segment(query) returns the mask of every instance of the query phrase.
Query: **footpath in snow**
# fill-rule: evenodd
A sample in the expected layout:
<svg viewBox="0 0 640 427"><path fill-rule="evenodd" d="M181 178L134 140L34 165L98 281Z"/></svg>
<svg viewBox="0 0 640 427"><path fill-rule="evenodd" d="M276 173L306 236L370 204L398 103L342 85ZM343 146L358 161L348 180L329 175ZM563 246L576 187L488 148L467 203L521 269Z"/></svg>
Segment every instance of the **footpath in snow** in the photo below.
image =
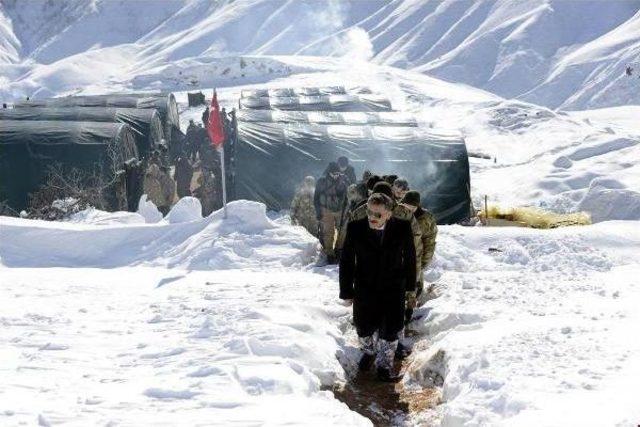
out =
<svg viewBox="0 0 640 427"><path fill-rule="evenodd" d="M220 425L241 424L371 425L369 420L352 411L325 390L347 380L358 358L348 310L337 301L337 269L313 266L318 242L301 228L287 225L284 217L269 219L262 204L243 201L230 203L228 220L219 211L204 219L194 214L194 200L182 199L167 220L151 223L149 215L84 212L69 223L52 223L0 217L0 305L0 355L2 359L0 391L0 425L84 425ZM415 313L422 317L411 324L417 342L404 379L405 388L436 387L442 392L442 406L411 415L406 424L481 425L630 425L640 419L633 383L640 373L638 332L640 232L635 221L553 230L440 226L436 258L427 276L435 296Z"/></svg>

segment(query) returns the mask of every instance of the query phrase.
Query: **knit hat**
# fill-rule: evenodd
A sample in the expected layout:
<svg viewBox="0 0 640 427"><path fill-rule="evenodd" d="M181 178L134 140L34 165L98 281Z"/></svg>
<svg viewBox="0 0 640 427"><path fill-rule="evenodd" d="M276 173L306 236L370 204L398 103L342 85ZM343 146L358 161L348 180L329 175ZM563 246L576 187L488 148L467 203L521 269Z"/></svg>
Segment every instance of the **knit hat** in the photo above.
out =
<svg viewBox="0 0 640 427"><path fill-rule="evenodd" d="M377 183L382 181L382 179L381 177L377 175L372 175L367 181L367 189L369 190L373 190L373 188Z"/></svg>
<svg viewBox="0 0 640 427"><path fill-rule="evenodd" d="M326 170L326 173L329 174L333 173L340 172L340 170L338 164L334 162L330 162Z"/></svg>
<svg viewBox="0 0 640 427"><path fill-rule="evenodd" d="M385 195L393 199L393 192L391 187L392 186L388 183L384 181L380 181L374 185L372 192L375 193L380 193Z"/></svg>
<svg viewBox="0 0 640 427"><path fill-rule="evenodd" d="M410 190L409 189L409 185L407 180L402 178L398 178L394 181L393 186L394 186L404 191Z"/></svg>
<svg viewBox="0 0 640 427"><path fill-rule="evenodd" d="M420 200L420 193L414 190L411 190L406 193L403 198L401 203L413 206L419 207L421 203Z"/></svg>
<svg viewBox="0 0 640 427"><path fill-rule="evenodd" d="M342 168L344 168L348 166L349 164L348 158L344 156L340 156L337 160L337 165Z"/></svg>
<svg viewBox="0 0 640 427"><path fill-rule="evenodd" d="M387 175L383 176L383 179L391 185L393 185L396 180L399 177L396 175Z"/></svg>

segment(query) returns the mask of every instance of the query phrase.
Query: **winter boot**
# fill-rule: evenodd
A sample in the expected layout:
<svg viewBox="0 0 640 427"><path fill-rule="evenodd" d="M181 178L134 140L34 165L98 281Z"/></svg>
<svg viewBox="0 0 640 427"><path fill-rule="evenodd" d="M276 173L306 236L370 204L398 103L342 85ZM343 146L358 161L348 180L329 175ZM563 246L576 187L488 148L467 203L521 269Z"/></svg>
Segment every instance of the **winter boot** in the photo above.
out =
<svg viewBox="0 0 640 427"><path fill-rule="evenodd" d="M364 353L361 357L358 364L358 367L360 371L368 371L371 367L372 366L375 359L375 355L374 354Z"/></svg>
<svg viewBox="0 0 640 427"><path fill-rule="evenodd" d="M378 352L376 357L377 375L379 380L387 382L397 382L401 377L392 373L393 363L395 352L398 344L398 340L390 341L379 339L378 342Z"/></svg>
<svg viewBox="0 0 640 427"><path fill-rule="evenodd" d="M362 371L369 370L372 364L375 359L376 351L376 344L373 335L369 336L359 337L358 340L363 354L358 364L359 369Z"/></svg>
<svg viewBox="0 0 640 427"><path fill-rule="evenodd" d="M401 342L399 342L395 352L395 359L399 360L403 360L409 356L412 352L412 348L406 345L405 345Z"/></svg>
<svg viewBox="0 0 640 427"><path fill-rule="evenodd" d="M402 378L404 376L399 373L392 373L390 369L386 368L378 367L376 374L378 380L384 382L394 383L399 382Z"/></svg>

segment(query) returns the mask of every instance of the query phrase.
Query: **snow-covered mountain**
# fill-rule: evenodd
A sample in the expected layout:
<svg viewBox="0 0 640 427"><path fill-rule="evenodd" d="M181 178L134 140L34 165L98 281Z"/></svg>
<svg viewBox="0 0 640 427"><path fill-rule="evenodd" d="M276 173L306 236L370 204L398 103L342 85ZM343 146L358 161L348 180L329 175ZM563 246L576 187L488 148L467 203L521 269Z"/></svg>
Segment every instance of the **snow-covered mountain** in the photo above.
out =
<svg viewBox="0 0 640 427"><path fill-rule="evenodd" d="M201 56L219 57L245 55L319 55L371 57L377 63L415 70L450 81L465 83L510 98L516 97L552 108L579 109L635 104L640 101L638 76L625 76L626 65L636 65L640 74L640 1L593 1L533 0L528 1L404 0L391 1L229 0L212 2L208 0L67 1L63 2L4 0L0 3L0 96L18 97L56 92L53 85L62 79L69 84L86 85L88 80L71 72L72 64L98 70L92 81L131 79L150 67Z"/></svg>

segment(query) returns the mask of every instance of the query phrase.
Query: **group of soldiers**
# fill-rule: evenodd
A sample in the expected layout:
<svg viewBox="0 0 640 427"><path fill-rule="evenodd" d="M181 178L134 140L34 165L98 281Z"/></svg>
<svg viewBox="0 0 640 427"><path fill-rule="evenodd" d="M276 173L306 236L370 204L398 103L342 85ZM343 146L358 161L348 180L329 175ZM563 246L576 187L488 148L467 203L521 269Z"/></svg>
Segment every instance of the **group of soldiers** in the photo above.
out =
<svg viewBox="0 0 640 427"><path fill-rule="evenodd" d="M163 215L167 214L174 203L182 197L191 196L198 198L202 206L202 214L205 216L222 207L222 172L219 152L210 143L206 128L209 116L208 107L202 114L202 124L196 124L194 120L190 120L184 138L172 141L171 151L167 149L166 143L161 143L158 149L154 150L146 161L144 169L143 192L147 194L147 198L155 204ZM227 136L232 137L231 132L232 124L223 108L222 115Z"/></svg>
<svg viewBox="0 0 640 427"><path fill-rule="evenodd" d="M355 172L345 156L329 164L323 175L317 181L311 176L307 176L293 198L291 212L292 223L303 226L320 240L328 263L340 262L340 298L353 305L354 321L363 353L359 365L362 370L369 369L375 360L378 377L384 381L395 381L399 379L392 371L394 358L405 358L410 352L410 348L403 344L404 328L412 319L417 300L423 292L423 271L430 263L434 254L437 231L436 221L433 215L421 206L421 193L411 190L407 180L394 175L377 176L366 170L360 181L356 181Z"/></svg>

